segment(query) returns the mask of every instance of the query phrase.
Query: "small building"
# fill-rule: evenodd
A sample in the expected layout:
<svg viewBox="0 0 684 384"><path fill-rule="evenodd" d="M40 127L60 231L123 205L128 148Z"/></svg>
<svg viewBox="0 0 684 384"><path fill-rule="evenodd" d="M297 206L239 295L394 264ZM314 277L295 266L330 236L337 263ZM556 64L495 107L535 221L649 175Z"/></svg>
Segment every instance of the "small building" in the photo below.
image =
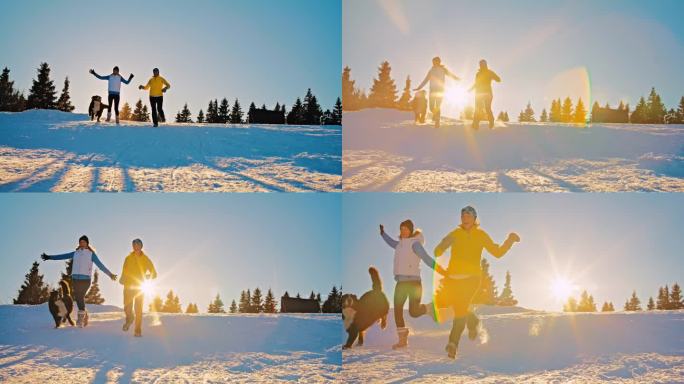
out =
<svg viewBox="0 0 684 384"><path fill-rule="evenodd" d="M281 296L280 312L285 313L321 313L320 303L315 299L307 299L285 296Z"/></svg>

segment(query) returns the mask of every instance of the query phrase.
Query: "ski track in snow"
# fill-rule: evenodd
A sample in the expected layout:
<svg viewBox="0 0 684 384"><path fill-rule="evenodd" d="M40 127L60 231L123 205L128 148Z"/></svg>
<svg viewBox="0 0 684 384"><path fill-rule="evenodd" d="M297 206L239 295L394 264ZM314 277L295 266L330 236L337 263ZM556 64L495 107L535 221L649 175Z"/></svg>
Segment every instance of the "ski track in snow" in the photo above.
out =
<svg viewBox="0 0 684 384"><path fill-rule="evenodd" d="M91 321L86 329L67 327L55 329L46 305L36 306L16 306L2 305L0 311L0 382L5 383L161 383L267 383L296 381L312 383L338 382L341 374L341 319L336 315L305 315L287 314L265 315L160 315L156 326L150 314L146 314L142 338L134 338L131 332L122 333L123 312L117 307L90 305Z"/></svg>
<svg viewBox="0 0 684 384"><path fill-rule="evenodd" d="M0 191L107 192L131 191L142 192L209 192L340 191L342 186L341 169L341 128L328 126L213 125L169 124L154 129L149 123L122 122L120 126L105 122L97 123L86 120L88 116L52 111L33 110L21 113L0 113Z"/></svg>
<svg viewBox="0 0 684 384"><path fill-rule="evenodd" d="M631 383L684 383L684 311L624 313L567 314L529 311L518 313L479 315L487 335L472 342L463 334L457 360L448 359L444 350L450 328L450 321L445 324L436 324L426 317L414 319L406 313L407 324L411 330L408 349L393 352L391 345L397 340L391 310L388 328L382 332L376 324L367 331L365 345L343 351L343 368L345 381L351 383L385 382L392 383L596 383L610 382Z"/></svg>
<svg viewBox="0 0 684 384"><path fill-rule="evenodd" d="M392 110L374 109L345 113L343 145L343 191L445 192L599 192L634 191L684 192L684 125L648 125L596 124L586 128L569 125L500 123L491 131L484 123L476 132L463 122L447 119L438 130L431 125L414 125L411 114Z"/></svg>

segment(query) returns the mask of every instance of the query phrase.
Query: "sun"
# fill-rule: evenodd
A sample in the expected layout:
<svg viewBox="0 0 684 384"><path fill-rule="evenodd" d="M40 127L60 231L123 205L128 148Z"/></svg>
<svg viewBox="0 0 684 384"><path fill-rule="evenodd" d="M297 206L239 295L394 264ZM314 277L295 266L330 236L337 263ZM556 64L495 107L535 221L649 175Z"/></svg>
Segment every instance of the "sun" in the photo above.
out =
<svg viewBox="0 0 684 384"><path fill-rule="evenodd" d="M462 109L466 106L469 101L470 95L464 87L460 86L453 86L447 88L444 94L444 100L447 105Z"/></svg>
<svg viewBox="0 0 684 384"><path fill-rule="evenodd" d="M557 277L552 280L550 287L551 292L557 300L564 301L573 294L577 287L568 279L564 277Z"/></svg>
<svg viewBox="0 0 684 384"><path fill-rule="evenodd" d="M156 289L156 284L151 280L144 280L141 285L140 288L141 291L145 297L150 298L154 296Z"/></svg>

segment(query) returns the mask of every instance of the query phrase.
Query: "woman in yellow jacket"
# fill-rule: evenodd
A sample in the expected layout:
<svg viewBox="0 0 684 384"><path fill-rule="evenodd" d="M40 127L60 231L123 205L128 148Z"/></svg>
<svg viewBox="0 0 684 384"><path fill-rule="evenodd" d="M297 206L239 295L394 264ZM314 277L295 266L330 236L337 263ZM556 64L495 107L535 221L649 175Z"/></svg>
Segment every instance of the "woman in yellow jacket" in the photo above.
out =
<svg viewBox="0 0 684 384"><path fill-rule="evenodd" d="M119 282L124 286L123 297L124 295L124 309L126 317L123 329L124 332L128 330L135 319L135 336L140 338L141 334L143 305L144 294L141 289L142 284L145 280L148 273L153 280L157 277L157 273L153 264L149 258L142 250L143 244L140 239L135 239L132 243L133 251L126 257ZM132 308L135 307L135 316Z"/></svg>
<svg viewBox="0 0 684 384"><path fill-rule="evenodd" d="M140 85L138 89L145 90L149 90L149 96L151 107L151 111L153 122L153 127L158 127L158 121L165 122L165 116L162 108L163 106L163 94L171 87L167 80L160 76L158 68L153 68L153 77L148 81L146 85Z"/></svg>
<svg viewBox="0 0 684 384"><path fill-rule="evenodd" d="M467 206L461 210L461 223L459 227L444 237L434 250L435 256L438 257L451 247L451 256L447 270L448 276L441 281L441 285L435 296L435 307L440 308L449 307L453 309L454 317L452 328L446 349L450 358L455 358L460 338L467 324L471 341L477 337L479 319L469 309L471 302L479 288L482 274L481 265L482 250L486 249L489 253L498 258L503 257L513 244L521 240L516 233L510 233L502 245L496 244L484 230L479 227L476 210L472 206Z"/></svg>

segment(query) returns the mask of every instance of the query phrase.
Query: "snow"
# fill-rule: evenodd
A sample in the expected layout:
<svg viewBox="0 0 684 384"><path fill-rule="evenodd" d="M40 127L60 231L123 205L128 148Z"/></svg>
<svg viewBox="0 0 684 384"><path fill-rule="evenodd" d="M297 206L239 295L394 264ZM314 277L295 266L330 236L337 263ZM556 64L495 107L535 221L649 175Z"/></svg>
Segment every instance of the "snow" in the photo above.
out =
<svg viewBox="0 0 684 384"><path fill-rule="evenodd" d="M591 383L618 381L628 383L654 382L665 383L682 383L684 379L684 311L663 311L568 314L564 313L533 311L522 308L479 307L478 312L485 330L477 340L469 341L465 333L461 339L458 360L447 359L445 348L452 322L437 324L425 316L414 320L405 314L407 325L411 330L408 349L394 352L390 347L397 339L391 310L388 318L389 326L383 331L376 325L368 330L364 346L343 351L343 362L345 377L349 383L363 383L376 381L426 383L463 382L488 383L518 383L563 382Z"/></svg>
<svg viewBox="0 0 684 384"><path fill-rule="evenodd" d="M145 314L142 339L133 337L132 330L127 333L122 332L123 314L118 307L89 305L90 322L87 328L63 327L55 329L46 304L38 306L0 305L0 383L59 383L90 382L94 383L117 382L121 383L232 382L282 382L291 380L314 383L335 381L341 375L341 318L337 315L314 314L236 315L214 315L160 314L155 324L152 314Z"/></svg>
<svg viewBox="0 0 684 384"><path fill-rule="evenodd" d="M368 109L344 114L343 155L343 187L344 191L495 192L571 192L586 191L597 192L630 191L684 192L684 125L593 124L585 129L571 124L543 123L497 123L492 131L484 122L476 132L467 122L445 118L438 130L431 124L415 125L412 113L383 109Z"/></svg>
<svg viewBox="0 0 684 384"><path fill-rule="evenodd" d="M0 113L0 191L110 192L121 191L258 192L281 191L341 191L341 126L332 126L181 124L168 123L154 129L150 123L122 122L118 127L114 123L90 122L87 115L44 110L32 110L19 113Z"/></svg>

